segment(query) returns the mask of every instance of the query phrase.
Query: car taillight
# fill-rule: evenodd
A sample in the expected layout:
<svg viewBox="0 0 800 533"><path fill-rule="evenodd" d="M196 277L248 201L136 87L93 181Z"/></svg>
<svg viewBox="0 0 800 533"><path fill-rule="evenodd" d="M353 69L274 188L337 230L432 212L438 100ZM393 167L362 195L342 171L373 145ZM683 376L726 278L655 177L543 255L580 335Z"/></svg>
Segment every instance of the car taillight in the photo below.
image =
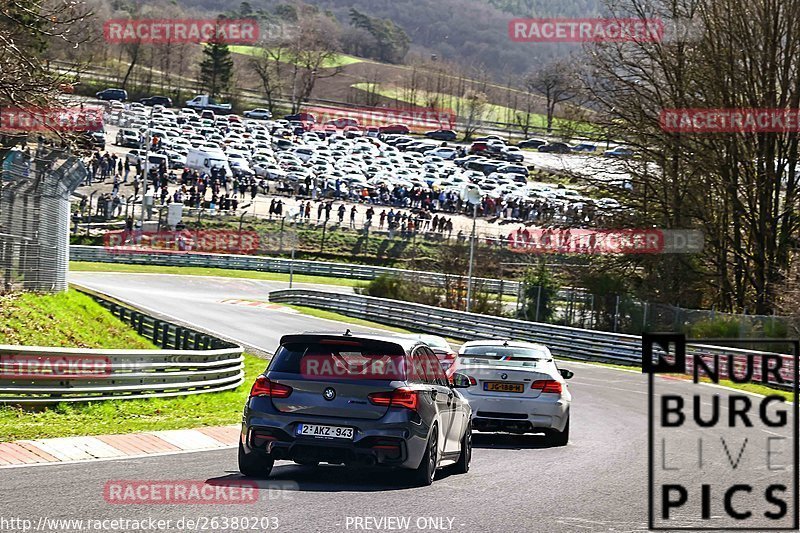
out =
<svg viewBox="0 0 800 533"><path fill-rule="evenodd" d="M259 376L255 381L250 392L250 397L265 396L276 398L286 398L291 394L293 389L288 386L272 382L264 376Z"/></svg>
<svg viewBox="0 0 800 533"><path fill-rule="evenodd" d="M411 389L399 388L392 391L386 392L378 392L369 394L368 397L371 403L375 405L391 407L403 407L412 410L416 410L418 405L418 398L417 391Z"/></svg>
<svg viewBox="0 0 800 533"><path fill-rule="evenodd" d="M467 376L471 385L477 385L477 382L475 378L471 376Z"/></svg>
<svg viewBox="0 0 800 533"><path fill-rule="evenodd" d="M539 389L543 393L553 393L562 394L562 385L559 381L551 380L537 380L532 383L531 389Z"/></svg>

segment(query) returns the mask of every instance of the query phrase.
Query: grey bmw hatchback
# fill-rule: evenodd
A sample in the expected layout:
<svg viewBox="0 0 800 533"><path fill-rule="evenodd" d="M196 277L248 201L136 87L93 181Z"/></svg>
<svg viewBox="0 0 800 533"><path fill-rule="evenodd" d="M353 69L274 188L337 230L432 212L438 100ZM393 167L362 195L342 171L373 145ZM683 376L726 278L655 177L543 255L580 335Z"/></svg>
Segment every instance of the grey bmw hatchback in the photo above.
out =
<svg viewBox="0 0 800 533"><path fill-rule="evenodd" d="M415 485L430 485L438 468L449 467L456 473L468 472L472 453L471 408L458 389L471 386L468 376L456 374L448 380L434 352L417 338L344 333L307 333L284 336L266 371L256 379L244 409L238 459L240 473L250 477L268 477L276 460L289 460L303 465L334 464L395 467L409 470Z"/></svg>

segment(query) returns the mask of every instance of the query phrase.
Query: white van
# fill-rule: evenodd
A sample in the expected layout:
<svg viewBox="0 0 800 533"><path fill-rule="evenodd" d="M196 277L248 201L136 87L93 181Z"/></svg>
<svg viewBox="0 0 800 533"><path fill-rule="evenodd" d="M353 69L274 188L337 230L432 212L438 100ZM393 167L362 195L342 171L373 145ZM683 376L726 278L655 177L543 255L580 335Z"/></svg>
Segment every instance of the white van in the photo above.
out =
<svg viewBox="0 0 800 533"><path fill-rule="evenodd" d="M204 172L210 175L212 167L223 168L227 177L233 176L227 160L227 156L221 150L217 151L209 150L201 150L193 149L188 151L186 162L186 167L192 170L196 170L199 172Z"/></svg>

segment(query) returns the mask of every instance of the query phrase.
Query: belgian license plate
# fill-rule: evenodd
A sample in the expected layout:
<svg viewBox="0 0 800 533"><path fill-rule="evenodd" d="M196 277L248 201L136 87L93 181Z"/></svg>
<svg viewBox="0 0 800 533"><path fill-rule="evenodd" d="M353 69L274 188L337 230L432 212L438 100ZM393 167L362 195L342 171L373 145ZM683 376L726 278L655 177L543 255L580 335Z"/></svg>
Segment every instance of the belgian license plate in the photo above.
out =
<svg viewBox="0 0 800 533"><path fill-rule="evenodd" d="M483 387L485 391L498 392L524 393L524 384L520 383L498 382L484 382Z"/></svg>
<svg viewBox="0 0 800 533"><path fill-rule="evenodd" d="M297 436L308 436L328 438L353 439L354 433L354 429L349 427L329 426L325 425L299 424L297 430Z"/></svg>

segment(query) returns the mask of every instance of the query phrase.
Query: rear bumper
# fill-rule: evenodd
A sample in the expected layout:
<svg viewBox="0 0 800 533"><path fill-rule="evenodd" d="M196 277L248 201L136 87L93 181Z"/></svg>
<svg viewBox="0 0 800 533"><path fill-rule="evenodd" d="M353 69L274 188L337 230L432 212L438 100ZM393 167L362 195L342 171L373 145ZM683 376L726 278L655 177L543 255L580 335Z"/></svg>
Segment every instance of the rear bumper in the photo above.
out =
<svg viewBox="0 0 800 533"><path fill-rule="evenodd" d="M523 433L529 432L533 433L549 430L563 431L569 416L569 402L562 399L528 399L524 400L499 398L488 398L477 396L470 396L469 401L473 411L472 420L472 428L478 431L505 431Z"/></svg>
<svg viewBox="0 0 800 533"><path fill-rule="evenodd" d="M391 410L379 420L305 416L290 414L255 411L246 408L240 437L245 453L268 455L277 460L314 461L355 466L381 466L417 469L424 455L429 429L421 420L413 421L405 410ZM296 435L297 428L300 423L353 427L355 431L352 440L313 437Z"/></svg>

